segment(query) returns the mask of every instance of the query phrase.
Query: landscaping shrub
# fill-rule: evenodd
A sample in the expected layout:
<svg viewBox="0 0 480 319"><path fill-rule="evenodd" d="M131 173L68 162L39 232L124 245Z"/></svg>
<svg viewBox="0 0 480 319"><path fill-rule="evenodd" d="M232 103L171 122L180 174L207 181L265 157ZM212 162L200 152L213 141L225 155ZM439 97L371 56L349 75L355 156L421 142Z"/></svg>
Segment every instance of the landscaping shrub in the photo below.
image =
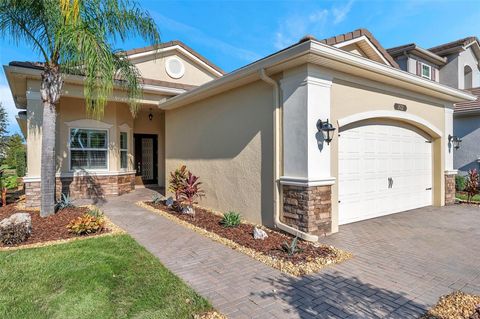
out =
<svg viewBox="0 0 480 319"><path fill-rule="evenodd" d="M468 202L470 202L473 197L477 194L478 194L479 178L477 169L473 169L468 172L468 177L465 189L468 195Z"/></svg>
<svg viewBox="0 0 480 319"><path fill-rule="evenodd" d="M90 209L87 213L89 215L93 217L99 218L103 218L104 216L103 212L97 208L92 208L94 209Z"/></svg>
<svg viewBox="0 0 480 319"><path fill-rule="evenodd" d="M199 182L199 177L195 176L190 172L188 172L188 176L181 187L178 193L178 199L181 205L185 205L193 210L193 205L198 203L196 200L206 195L201 188L201 182Z"/></svg>
<svg viewBox="0 0 480 319"><path fill-rule="evenodd" d="M296 254L296 253L300 253L302 251L298 246L298 237L295 237L289 245L286 241L282 246L282 250L288 254L290 256L292 256Z"/></svg>
<svg viewBox="0 0 480 319"><path fill-rule="evenodd" d="M228 211L230 212L225 213L221 221L221 224L225 227L237 227L241 222L241 216L240 214L233 211Z"/></svg>
<svg viewBox="0 0 480 319"><path fill-rule="evenodd" d="M455 183L456 191L464 191L466 186L466 181L467 183L466 177L462 175L456 175L455 178Z"/></svg>
<svg viewBox="0 0 480 319"><path fill-rule="evenodd" d="M76 218L70 222L67 226L70 232L79 235L85 235L95 233L104 230L105 221L103 217L97 217L93 216L86 212L84 215Z"/></svg>
<svg viewBox="0 0 480 319"><path fill-rule="evenodd" d="M185 165L184 165L172 172L170 172L169 185L169 192L170 190L173 194L174 193L176 201L179 201L179 195L181 190L184 186L188 177L188 173L189 173Z"/></svg>
<svg viewBox="0 0 480 319"><path fill-rule="evenodd" d="M18 176L14 175L7 176L5 172L5 170L1 170L0 173L0 187L2 204L3 206L7 205L7 190L12 189L14 189L18 187Z"/></svg>
<svg viewBox="0 0 480 319"><path fill-rule="evenodd" d="M57 211L65 209L71 207L75 207L75 204L74 206L73 202L69 196L69 195L62 193L61 195L61 199L57 202L55 207Z"/></svg>

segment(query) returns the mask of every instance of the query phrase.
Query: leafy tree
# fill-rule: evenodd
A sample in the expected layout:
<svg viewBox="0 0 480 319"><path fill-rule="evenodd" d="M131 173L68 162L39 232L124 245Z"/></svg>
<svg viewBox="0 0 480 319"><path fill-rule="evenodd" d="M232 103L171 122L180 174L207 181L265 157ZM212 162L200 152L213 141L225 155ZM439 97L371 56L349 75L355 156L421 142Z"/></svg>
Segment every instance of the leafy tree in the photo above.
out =
<svg viewBox="0 0 480 319"><path fill-rule="evenodd" d="M3 157L5 156L5 135L7 134L8 130L7 131L8 123L8 115L4 107L0 101L0 156Z"/></svg>
<svg viewBox="0 0 480 319"><path fill-rule="evenodd" d="M3 164L16 168L17 164L16 155L18 151L22 151L25 147L23 143L23 137L18 134L14 134L14 135L6 137L5 140L5 158Z"/></svg>
<svg viewBox="0 0 480 319"><path fill-rule="evenodd" d="M87 114L97 118L102 117L107 100L114 88L118 87L128 92L129 102L132 113L136 113L141 92L139 72L133 64L127 59L124 51L113 49L113 43L117 40L125 41L130 35L138 36L155 46L161 41L156 24L149 14L141 8L136 2L127 0L0 0L0 35L6 35L16 43L21 41L29 43L41 56L44 62L39 64L42 68L40 93L43 105L41 172L41 216L47 216L54 213L55 199L55 138L56 110L62 91L65 74L75 74L84 76L84 92Z"/></svg>

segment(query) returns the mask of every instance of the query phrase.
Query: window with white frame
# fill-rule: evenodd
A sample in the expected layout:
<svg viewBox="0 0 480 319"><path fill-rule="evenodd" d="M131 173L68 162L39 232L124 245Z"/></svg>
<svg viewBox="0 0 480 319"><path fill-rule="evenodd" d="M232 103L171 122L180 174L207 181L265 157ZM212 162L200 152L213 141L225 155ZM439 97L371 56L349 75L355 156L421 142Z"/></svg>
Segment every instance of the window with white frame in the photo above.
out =
<svg viewBox="0 0 480 319"><path fill-rule="evenodd" d="M128 134L125 132L121 132L120 135L120 168L123 169L127 169L128 167Z"/></svg>
<svg viewBox="0 0 480 319"><path fill-rule="evenodd" d="M423 63L421 63L421 76L425 78L431 79L431 76L432 70L431 66Z"/></svg>
<svg viewBox="0 0 480 319"><path fill-rule="evenodd" d="M70 128L70 167L72 170L83 169L108 169L108 130Z"/></svg>

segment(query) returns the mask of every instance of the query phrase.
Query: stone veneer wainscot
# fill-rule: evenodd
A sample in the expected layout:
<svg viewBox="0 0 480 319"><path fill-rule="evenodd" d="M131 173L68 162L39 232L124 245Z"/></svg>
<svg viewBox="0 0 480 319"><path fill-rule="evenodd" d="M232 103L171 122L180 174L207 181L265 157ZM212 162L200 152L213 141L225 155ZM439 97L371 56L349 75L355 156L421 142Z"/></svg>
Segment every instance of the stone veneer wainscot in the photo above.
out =
<svg viewBox="0 0 480 319"><path fill-rule="evenodd" d="M62 193L67 194L73 199L102 199L108 197L121 195L129 192L133 190L135 186L135 173L126 173L128 174L112 175L80 175L68 177L56 177L56 198L59 199ZM40 207L41 194L40 181L27 181L25 184L26 207Z"/></svg>

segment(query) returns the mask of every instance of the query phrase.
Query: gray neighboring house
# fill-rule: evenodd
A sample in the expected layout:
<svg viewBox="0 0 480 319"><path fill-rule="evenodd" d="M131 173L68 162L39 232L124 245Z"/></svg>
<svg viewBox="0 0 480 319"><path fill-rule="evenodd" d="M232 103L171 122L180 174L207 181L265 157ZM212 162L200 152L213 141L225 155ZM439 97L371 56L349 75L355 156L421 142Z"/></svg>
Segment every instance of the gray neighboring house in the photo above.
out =
<svg viewBox="0 0 480 319"><path fill-rule="evenodd" d="M413 73L428 79L459 89L465 90L480 97L480 71L479 67L480 55L480 45L477 37L468 37L428 49L424 49L413 43L387 49L388 53L393 57L402 70ZM471 169L480 167L480 99L475 101L456 103L454 111L453 134L462 140L460 148L454 152L454 166L461 174L465 174Z"/></svg>

